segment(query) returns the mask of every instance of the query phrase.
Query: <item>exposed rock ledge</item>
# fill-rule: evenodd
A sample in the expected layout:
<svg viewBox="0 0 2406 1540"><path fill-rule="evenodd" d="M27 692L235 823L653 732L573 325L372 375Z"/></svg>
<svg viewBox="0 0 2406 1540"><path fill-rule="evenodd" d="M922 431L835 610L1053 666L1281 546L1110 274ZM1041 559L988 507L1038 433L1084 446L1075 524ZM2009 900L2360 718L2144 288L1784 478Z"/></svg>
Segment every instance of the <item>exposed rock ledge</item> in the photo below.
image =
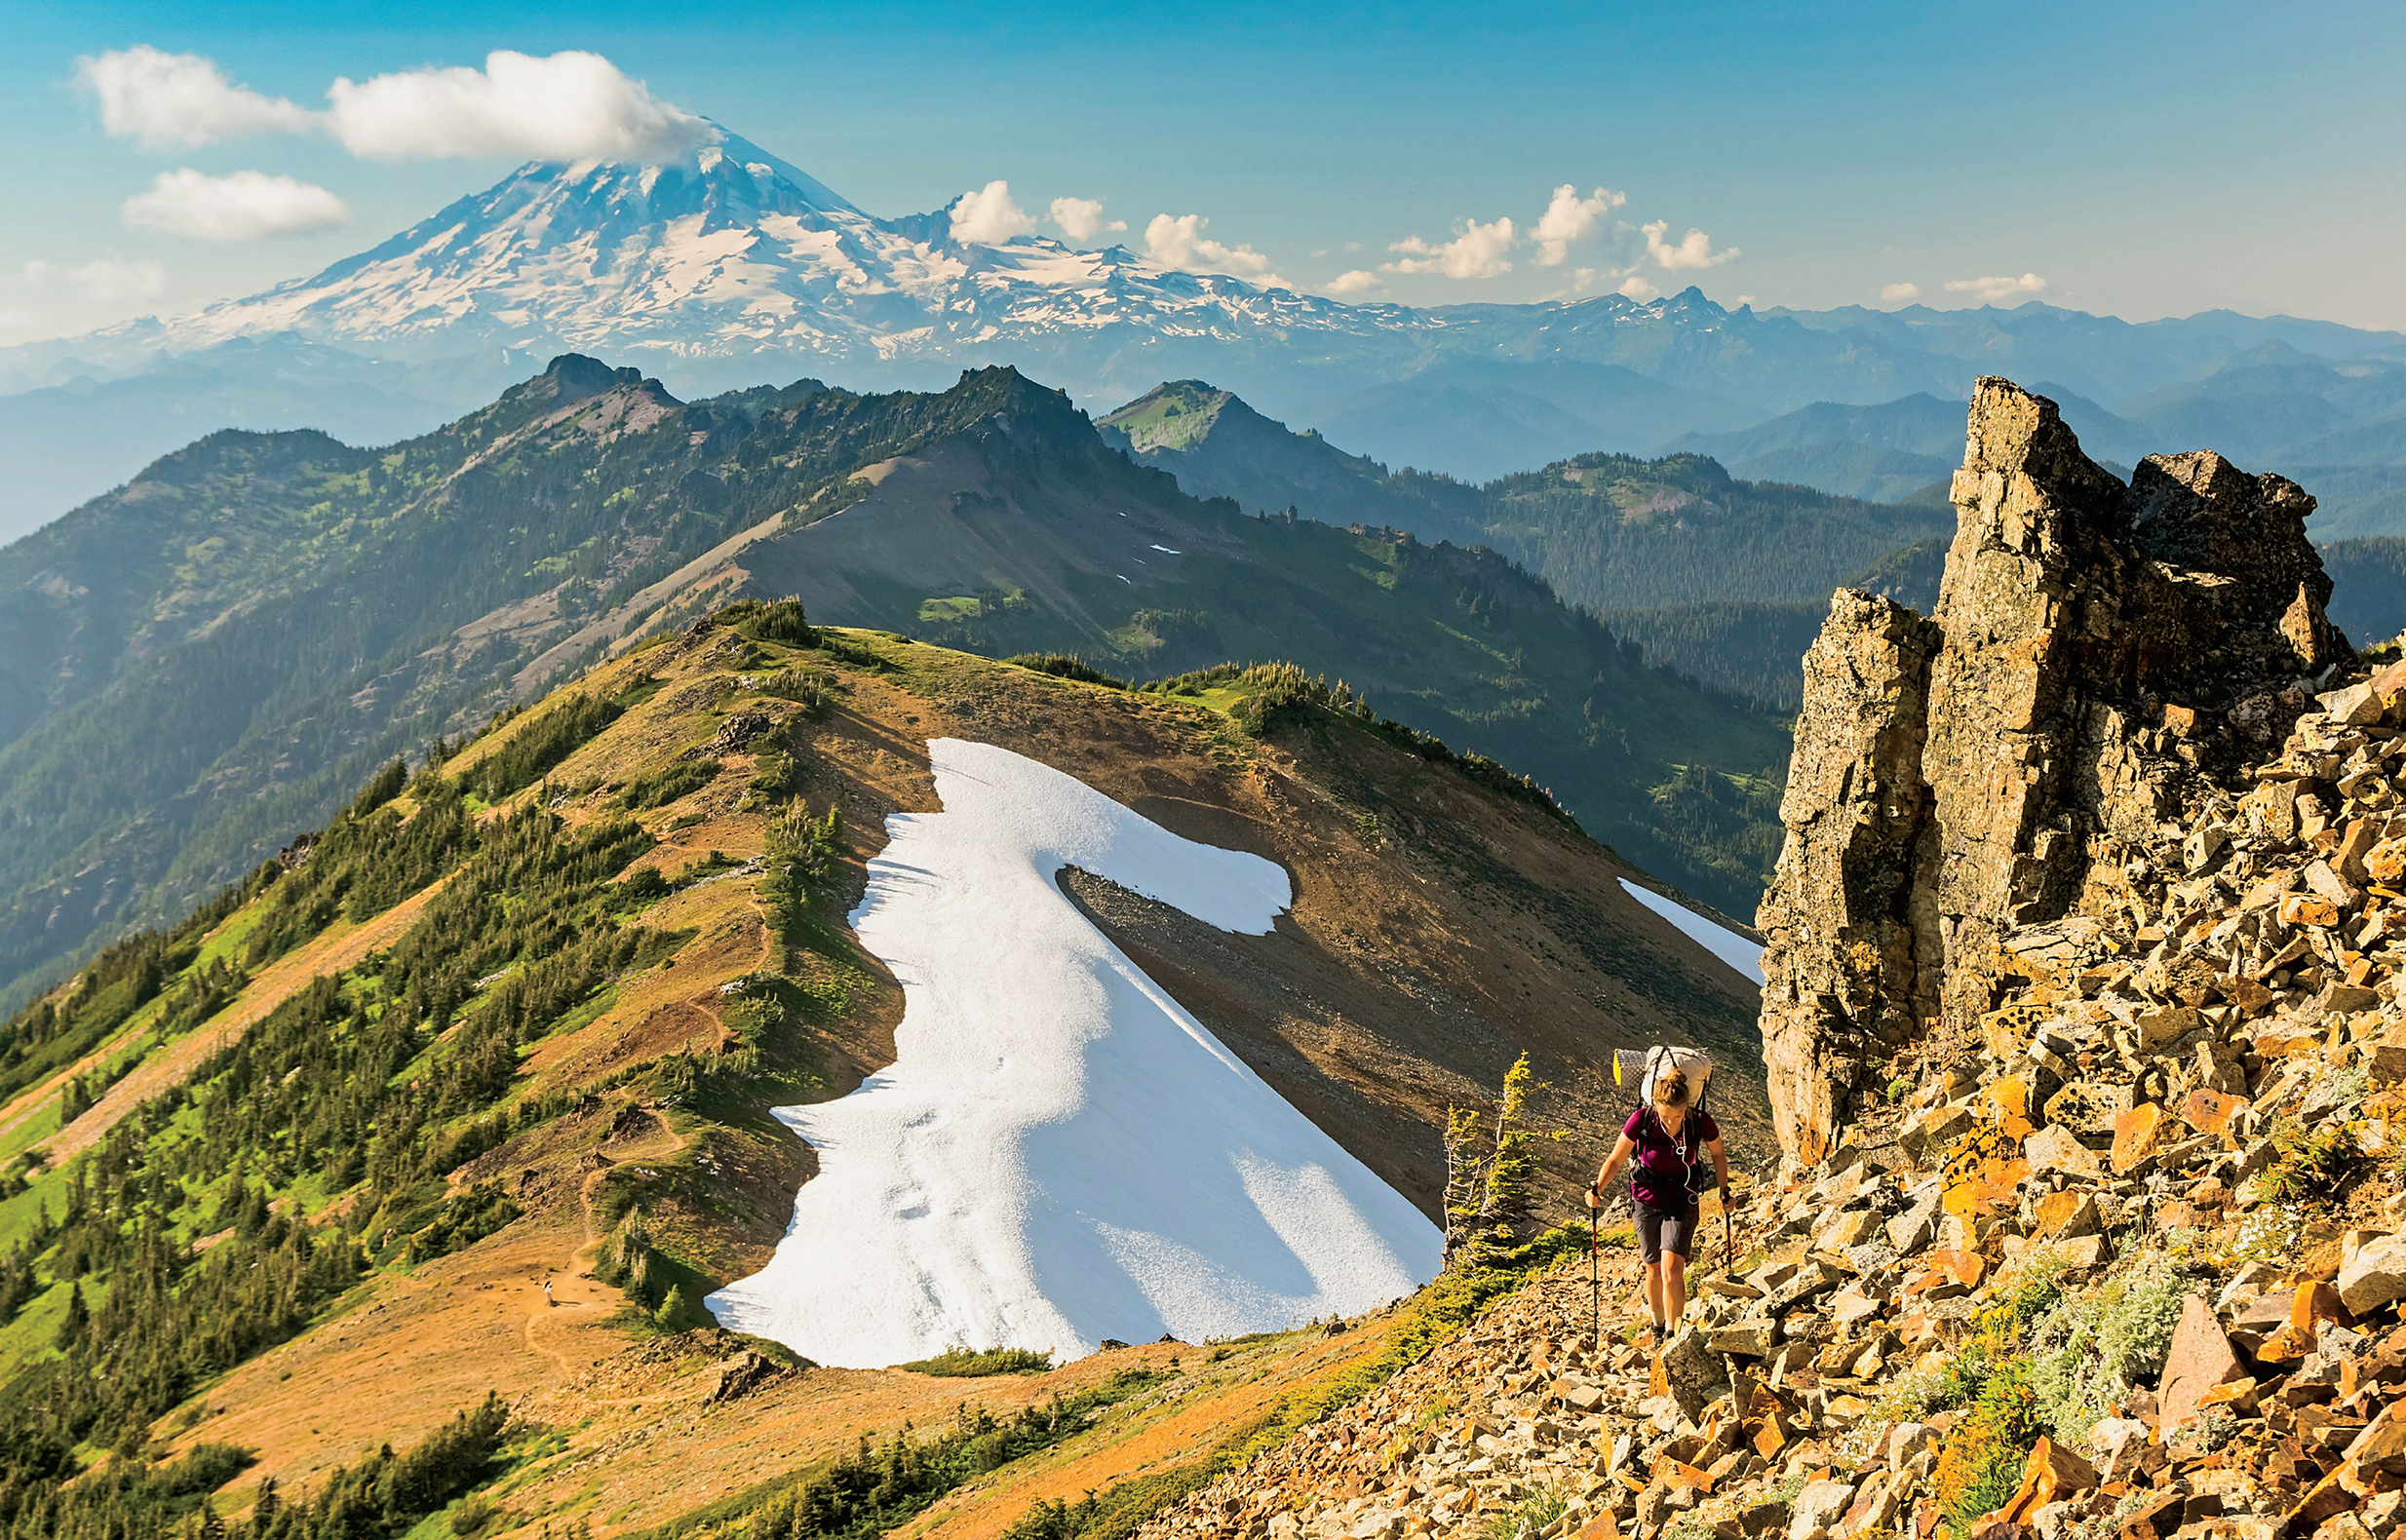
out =
<svg viewBox="0 0 2406 1540"><path fill-rule="evenodd" d="M1933 618L1865 594L1843 591L1807 658L1795 758L1782 813L1788 839L1758 920L1766 940L1762 1027L1778 1136L1790 1162L1809 1166L1829 1152L1868 1066L1936 1028L1969 1039L2017 966L2000 944L2010 933L2066 916L2124 913L2143 930L2159 862L2178 869L2185 811L2280 737L2352 650L2323 614L2332 586L2304 528L2314 500L2280 476L2249 476L2211 451L2148 457L2127 486L2086 458L2053 404L1999 378L1982 378L1970 405L1965 462L1951 483L1960 520Z"/></svg>

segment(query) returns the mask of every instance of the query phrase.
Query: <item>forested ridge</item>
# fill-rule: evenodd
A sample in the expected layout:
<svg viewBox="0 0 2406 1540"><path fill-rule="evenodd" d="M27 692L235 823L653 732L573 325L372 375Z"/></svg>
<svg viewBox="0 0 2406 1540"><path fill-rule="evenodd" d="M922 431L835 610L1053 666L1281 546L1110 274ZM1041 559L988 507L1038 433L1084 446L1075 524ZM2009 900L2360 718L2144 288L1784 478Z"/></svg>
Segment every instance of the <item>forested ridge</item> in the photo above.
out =
<svg viewBox="0 0 2406 1540"><path fill-rule="evenodd" d="M1104 419L1106 436L1141 462L1168 469L1193 494L1231 497L1248 508L1411 532L1421 540L1488 547L1541 576L1566 602L1593 614L1643 648L1646 661L1785 712L1797 705L1801 658L1836 588L1873 572L1902 548L1953 532L1953 511L1942 505L1878 503L1791 484L1734 479L1713 458L1689 452L1650 458L1606 452L1583 454L1480 484L1413 469L1394 470L1261 417L1227 393L1190 380L1164 386Z"/></svg>
<svg viewBox="0 0 2406 1540"><path fill-rule="evenodd" d="M1569 599L1601 610L1626 610L1706 602L1800 600L1824 602L1837 581L1918 540L1953 529L1952 510L1867 502L1794 485L1735 481L1713 459L1686 453L1649 461L1622 454L1589 454L1487 484L1485 522L1493 543L1545 574Z"/></svg>
<svg viewBox="0 0 2406 1540"><path fill-rule="evenodd" d="M0 1343L11 1344L0 1393L0 1533L129 1537L174 1532L193 1519L202 1496L247 1465L243 1451L213 1444L155 1466L162 1418L216 1375L302 1331L364 1279L472 1244L516 1217L517 1208L490 1182L452 1193L446 1178L480 1154L575 1105L589 1091L527 1095L519 1070L528 1049L675 943L639 918L669 885L616 880L653 840L638 824L608 817L573 823L531 801L481 815L480 789L507 796L607 724L606 698L572 694L511 725L500 751L454 776L442 743L413 777L396 760L287 866L274 860L177 925L112 945L75 982L0 1024L0 1052L20 1086L68 1054L102 1042L152 1004L157 1042L170 1040L230 998L238 981L338 924L363 922L440 882L441 887L393 944L345 971L313 979L53 1174L36 1143L9 1164L0 1213ZM398 1533L484 1477L507 1414L490 1402L407 1454L384 1453L321 1484L308 1501L278 1505L270 1484L247 1532L269 1540ZM72 1082L61 1096L58 1127L81 1114L89 1093ZM60 1489L96 1454L100 1469Z"/></svg>
<svg viewBox="0 0 2406 1540"><path fill-rule="evenodd" d="M481 412L386 451L354 450L317 433L218 433L167 459L132 484L0 551L0 640L19 663L0 684L0 800L9 821L0 862L0 1000L22 996L57 961L123 930L181 913L291 835L324 820L376 766L506 703L513 674L560 634L460 627L524 601L555 623L602 614L745 526L785 507L839 508L848 472L1049 393L1004 368L970 372L951 392L865 397L805 383L680 404L637 374L571 356Z"/></svg>
<svg viewBox="0 0 2406 1540"><path fill-rule="evenodd" d="M680 404L636 372L570 356L483 411L389 450L358 451L316 434L218 434L172 456L139 480L0 552L0 635L27 665L0 683L0 1004L21 999L118 935L177 916L339 808L380 766L486 715L585 661L656 602L704 604L662 581L741 531L813 524L869 495L861 468L961 436L1026 449L985 492L1036 515L1082 497L1161 500L1230 527L1255 524L1222 505L1198 505L1107 450L1066 399L1004 368L972 371L946 393L860 396L808 382ZM1774 779L1785 750L1777 723L1617 662L1612 637L1588 626L1574 657L1542 658L1568 618L1551 594L1486 557L1376 554L1339 530L1313 525L1247 533L1241 558L1196 554L1191 597L1098 576L1080 601L1110 614L1130 672L1172 673L1225 660L1294 659L1376 690L1382 708L1544 778L1588 825L1649 866L1740 912L1751 906L1766 860L1728 848L1689 851L1650 810L1687 764ZM906 571L880 580L897 613L855 616L989 652L1092 645L1041 605L911 592ZM1582 756L1641 722L1646 752L1624 768ZM1566 676L1525 691L1541 663Z"/></svg>

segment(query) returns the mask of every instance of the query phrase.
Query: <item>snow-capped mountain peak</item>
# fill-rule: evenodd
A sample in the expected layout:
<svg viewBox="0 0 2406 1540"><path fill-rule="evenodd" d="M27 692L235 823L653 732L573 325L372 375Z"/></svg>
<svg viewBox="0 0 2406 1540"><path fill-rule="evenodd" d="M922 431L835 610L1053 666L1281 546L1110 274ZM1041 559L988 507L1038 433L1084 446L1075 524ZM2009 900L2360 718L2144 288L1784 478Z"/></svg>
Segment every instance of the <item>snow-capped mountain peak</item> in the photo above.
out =
<svg viewBox="0 0 2406 1540"><path fill-rule="evenodd" d="M529 164L361 254L260 293L160 324L141 338L150 349L183 353L245 337L280 335L412 362L488 353L538 355L563 350L692 365L778 356L806 367L962 357L982 345L1044 352L1043 339L1127 328L1146 336L1232 338L1317 327L1352 333L1378 314L1224 276L1169 270L1119 246L1086 252L1031 235L995 245L954 242L946 212L882 220L758 145L721 129L717 140L667 164Z"/></svg>

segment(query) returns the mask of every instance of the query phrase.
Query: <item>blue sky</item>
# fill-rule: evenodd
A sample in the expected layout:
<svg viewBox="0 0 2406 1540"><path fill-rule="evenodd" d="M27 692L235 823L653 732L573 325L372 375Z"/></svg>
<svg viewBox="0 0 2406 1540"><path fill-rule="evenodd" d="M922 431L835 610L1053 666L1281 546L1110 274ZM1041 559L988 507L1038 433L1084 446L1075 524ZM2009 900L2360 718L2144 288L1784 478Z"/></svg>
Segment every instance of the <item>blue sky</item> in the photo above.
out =
<svg viewBox="0 0 2406 1540"><path fill-rule="evenodd" d="M483 62L488 51L595 50L668 102L718 119L882 215L924 211L999 177L1030 211L1062 196L1102 199L1136 246L1153 215L1202 215L1210 239L1253 248L1296 287L1320 289L1356 271L1355 293L1415 303L1541 299L1573 287L1703 288L1717 299L1817 308L1840 304L1969 303L2000 290L1945 287L2003 278L2051 302L2143 319L2220 306L2406 328L2404 22L2396 6L2185 4L1521 6L1405 11L1252 6L635 6L64 4L18 3L0 70L8 220L0 229L0 342L19 341L253 290L364 248L506 171L500 159L359 160L318 134L153 150L105 133L75 60L138 45L204 56L255 91L316 108L332 79ZM303 233L213 242L127 224L124 203L181 169L293 178L340 199L344 222ZM1526 240L1556 186L1624 195L1588 245L1551 267ZM1502 217L1520 240L1460 276L1381 270ZM1642 227L1659 221L1661 249L1734 257L1686 268L1648 262Z"/></svg>

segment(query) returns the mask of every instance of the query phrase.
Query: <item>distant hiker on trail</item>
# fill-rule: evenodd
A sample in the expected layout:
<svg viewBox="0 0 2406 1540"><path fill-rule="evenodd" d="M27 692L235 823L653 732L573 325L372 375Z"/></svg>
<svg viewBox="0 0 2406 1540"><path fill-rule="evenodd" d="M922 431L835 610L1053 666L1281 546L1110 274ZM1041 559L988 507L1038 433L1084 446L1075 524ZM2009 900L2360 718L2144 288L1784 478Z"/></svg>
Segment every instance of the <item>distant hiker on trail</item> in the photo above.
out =
<svg viewBox="0 0 2406 1540"><path fill-rule="evenodd" d="M1646 1295L1652 1318L1651 1346L1657 1350L1677 1332L1687 1296L1685 1271L1697 1224L1701 1150L1710 1150L1715 1184L1721 1192L1726 1249L1730 1246L1727 1162L1717 1124L1708 1112L1692 1105L1688 1070L1673 1065L1648 1074L1650 1101L1632 1114L1587 1195L1588 1207L1595 1210L1625 1162L1631 1164L1631 1191L1646 1280Z"/></svg>
<svg viewBox="0 0 2406 1540"><path fill-rule="evenodd" d="M553 1285L551 1279L545 1279L543 1286L543 1292L547 1307L551 1306L554 1302L553 1295Z"/></svg>

